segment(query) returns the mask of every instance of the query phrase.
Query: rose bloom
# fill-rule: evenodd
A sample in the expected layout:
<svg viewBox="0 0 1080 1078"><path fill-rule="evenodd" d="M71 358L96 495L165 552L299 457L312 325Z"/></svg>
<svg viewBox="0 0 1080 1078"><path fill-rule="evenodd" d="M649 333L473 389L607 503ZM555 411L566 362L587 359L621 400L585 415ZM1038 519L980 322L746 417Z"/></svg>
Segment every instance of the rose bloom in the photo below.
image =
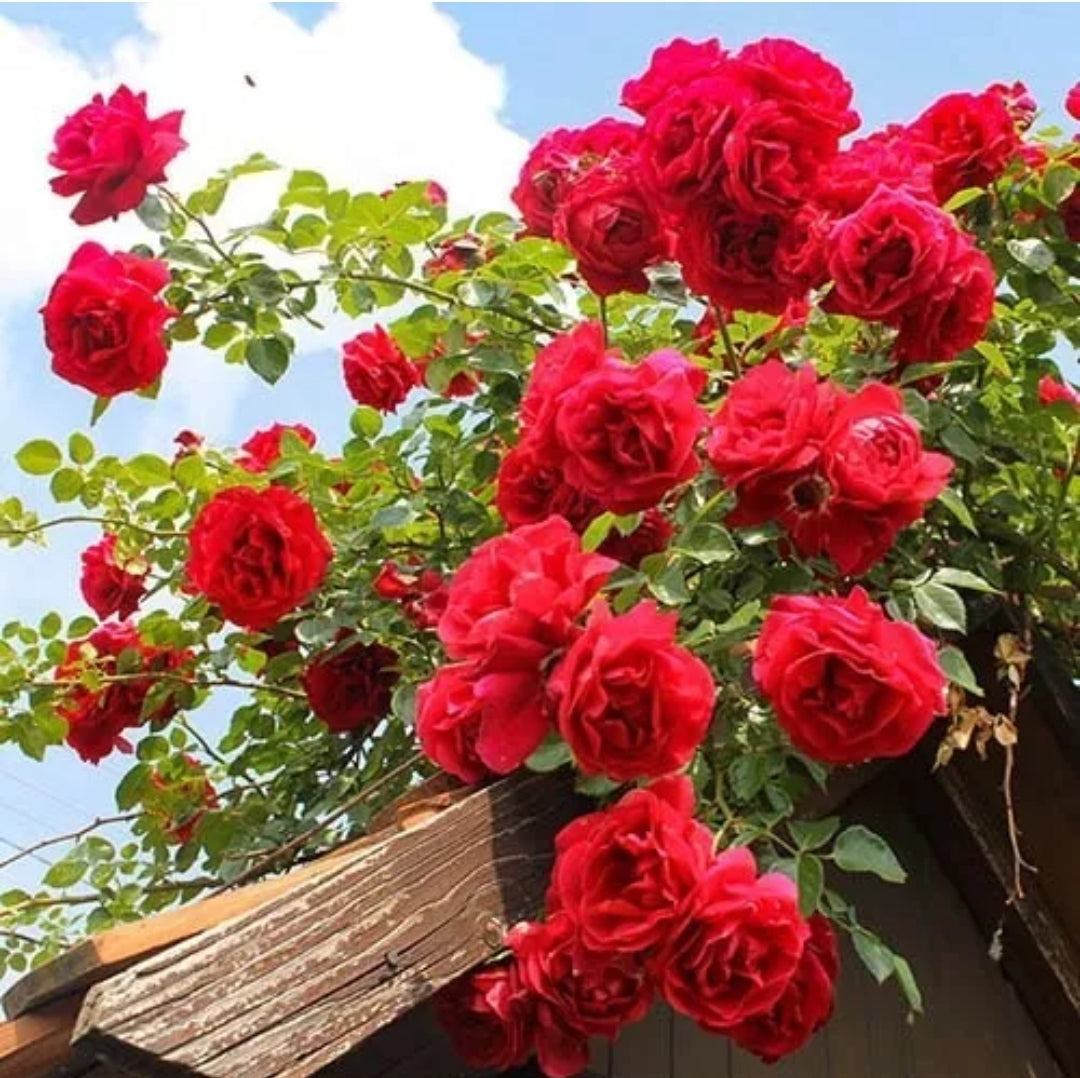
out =
<svg viewBox="0 0 1080 1078"><path fill-rule="evenodd" d="M169 358L162 331L176 312L158 297L170 278L165 263L122 253L110 254L100 244L82 243L52 287L42 311L46 342L53 372L66 381L104 397L151 386L161 375Z"/></svg>
<svg viewBox="0 0 1080 1078"><path fill-rule="evenodd" d="M316 434L304 424L286 424L274 423L270 427L256 431L240 447L242 452L236 463L246 471L255 474L266 472L281 458L283 437L286 432L293 434L309 448L313 448L317 440Z"/></svg>
<svg viewBox="0 0 1080 1078"><path fill-rule="evenodd" d="M630 156L636 151L640 130L636 124L612 118L606 118L580 129L557 129L543 136L528 154L511 197L521 214L529 234L549 238L553 236L554 218L569 183L598 164L616 158Z"/></svg>
<svg viewBox="0 0 1080 1078"><path fill-rule="evenodd" d="M372 330L362 332L343 346L343 373L348 391L357 404L369 406L383 412L393 412L404 402L410 390L420 384L420 374L415 364L405 355L383 326L377 326Z"/></svg>
<svg viewBox="0 0 1080 1078"><path fill-rule="evenodd" d="M835 984L839 970L839 956L835 934L828 920L818 913L809 918L810 935L795 973L787 988L771 1010L725 1029L725 1033L742 1048L758 1056L768 1063L772 1063L799 1050L829 1019L833 1011Z"/></svg>
<svg viewBox="0 0 1080 1078"><path fill-rule="evenodd" d="M345 630L341 630L334 645L314 657L302 673L301 682L312 710L332 733L353 733L373 725L389 712L393 688L401 678L397 668L399 657L394 650L378 643L368 645L355 639ZM344 642L351 639L352 643L342 647Z"/></svg>
<svg viewBox="0 0 1080 1078"><path fill-rule="evenodd" d="M562 451L564 474L570 485L598 500L604 508L620 514L652 508L669 492L694 478L700 470L695 444L707 417L696 401L706 383L705 372L676 351L657 351L635 366L612 359L561 394L554 423L555 435Z"/></svg>
<svg viewBox="0 0 1080 1078"><path fill-rule="evenodd" d="M198 512L190 532L187 571L191 586L219 608L223 617L248 630L265 630L303 603L320 585L334 553L311 506L292 491L278 485L262 491L239 485L219 492Z"/></svg>
<svg viewBox="0 0 1080 1078"><path fill-rule="evenodd" d="M542 438L548 435L563 394L587 375L603 367L608 357L618 357L618 352L605 346L603 329L599 322L581 322L572 329L553 338L551 342L538 352L521 402L520 420L524 434Z"/></svg>
<svg viewBox="0 0 1080 1078"><path fill-rule="evenodd" d="M713 72L722 65L727 54L719 39L713 38L694 43L683 38L675 38L666 45L659 47L653 52L649 66L643 74L626 82L622 89L620 102L623 106L644 116L677 88Z"/></svg>
<svg viewBox="0 0 1080 1078"><path fill-rule="evenodd" d="M956 93L943 96L922 113L911 125L913 135L936 149L938 155L933 167L933 188L938 201L944 203L962 189L988 186L1003 174L1018 152L1020 141L1013 118L1000 95L991 90L980 94Z"/></svg>
<svg viewBox="0 0 1080 1078"><path fill-rule="evenodd" d="M87 664L104 677L115 674L118 656L130 652L138 656L140 670L147 673L147 677L113 682L96 689L80 686L69 687L56 699L55 710L67 725L65 740L83 760L95 764L115 750L131 753L132 747L123 734L125 730L139 726L146 720L165 721L174 713L175 705L167 698L152 715L143 716L144 704L155 683L153 673L174 672L186 664L191 656L186 652L160 648L144 643L135 627L129 621L102 624L85 638L69 642L63 659L55 671L56 681L76 681Z"/></svg>
<svg viewBox="0 0 1080 1078"><path fill-rule="evenodd" d="M935 644L910 623L890 621L861 588L854 588L847 597L778 596L772 602L755 649L754 678L796 749L815 759L838 765L860 763L869 759L900 756L910 751L928 729L935 716L944 713L947 680L940 667Z"/></svg>
<svg viewBox="0 0 1080 1078"><path fill-rule="evenodd" d="M568 644L576 631L575 622L617 564L610 559L582 550L580 539L563 518L553 517L541 523L527 526L483 542L457 571L450 585L447 608L439 623L439 636L450 658L489 661L497 655L505 661L516 660L516 666L540 662L553 651Z"/></svg>
<svg viewBox="0 0 1080 1078"><path fill-rule="evenodd" d="M1040 378L1038 385L1038 401L1045 406L1059 402L1063 402L1070 405L1075 409L1080 410L1080 393L1069 385L1058 380L1049 375L1045 375Z"/></svg>
<svg viewBox="0 0 1080 1078"><path fill-rule="evenodd" d="M501 516L511 528L542 522L552 516L559 516L567 520L576 531L583 531L591 520L602 513L603 509L598 500L567 482L562 465L556 462L560 454L538 438L527 437L503 457L498 470L495 503Z"/></svg>
<svg viewBox="0 0 1080 1078"><path fill-rule="evenodd" d="M524 1064L532 1054L535 1019L531 997L524 987L515 964L509 962L499 965L485 967L459 978L434 996L433 1005L437 1021L447 1033L456 1054L470 1067L502 1070Z"/></svg>
<svg viewBox="0 0 1080 1078"><path fill-rule="evenodd" d="M1013 84L994 83L987 87L987 93L995 93L1000 97L1014 123L1020 131L1028 131L1038 112L1038 105L1025 83L1016 80Z"/></svg>
<svg viewBox="0 0 1080 1078"><path fill-rule="evenodd" d="M145 591L146 564L140 558L120 563L116 552L117 535L109 534L82 552L81 561L80 591L85 601L99 619L104 620L115 613L121 620L129 618L137 609Z"/></svg>
<svg viewBox="0 0 1080 1078"><path fill-rule="evenodd" d="M1073 243L1080 243L1080 188L1076 188L1058 208L1067 236Z"/></svg>
<svg viewBox="0 0 1080 1078"><path fill-rule="evenodd" d="M672 1007L691 1018L707 1031L724 1032L730 1027L770 1011L786 992L799 966L811 930L799 912L796 886L790 878L777 872L759 876L753 854L743 847L722 852L704 875L689 902L689 909L656 964L661 994Z"/></svg>
<svg viewBox="0 0 1080 1078"><path fill-rule="evenodd" d="M712 718L715 686L708 667L688 650L676 644L677 613L662 614L652 602L641 602L625 614L614 616L602 600L593 605L586 630L569 649L549 679L548 688L560 734L568 744L581 771L623 781L659 777L687 766L703 739Z"/></svg>
<svg viewBox="0 0 1080 1078"><path fill-rule="evenodd" d="M1074 119L1080 121L1080 81L1068 91L1065 101L1065 108L1069 115Z"/></svg>
<svg viewBox="0 0 1080 1078"><path fill-rule="evenodd" d="M66 119L54 136L54 148L47 162L62 173L50 181L51 190L62 196L81 195L72 213L73 220L80 225L92 224L137 207L145 197L149 185L166 181L165 166L188 144L179 136L183 112L173 111L153 120L147 115L147 98L145 93L136 94L122 84L107 101L100 95Z"/></svg>
<svg viewBox="0 0 1080 1078"><path fill-rule="evenodd" d="M658 509L649 509L643 514L640 524L626 536L614 529L598 548L600 553L635 569L639 567L643 559L666 549L675 531L674 526Z"/></svg>
<svg viewBox="0 0 1080 1078"><path fill-rule="evenodd" d="M570 248L577 258L579 270L591 290L598 295L607 296L622 292L646 293L650 284L643 269L664 259L668 251L668 237L660 219L642 186L635 167L629 162L594 167L567 186L553 221L555 238Z"/></svg>
<svg viewBox="0 0 1080 1078"><path fill-rule="evenodd" d="M540 670L536 665L526 664L492 668L490 664L461 663L440 667L432 679L419 687L416 700L416 732L422 750L433 763L467 783L477 783L493 774L504 775L518 769L539 746L552 726L546 711Z"/></svg>
<svg viewBox="0 0 1080 1078"><path fill-rule="evenodd" d="M665 943L684 914L689 899L712 860L712 832L693 819L694 793L689 779L682 775L658 780L647 787L630 791L611 807L580 817L564 827L555 840L556 857L547 898L549 915L562 910L575 922L582 947L607 955L628 954L648 959Z"/></svg>
<svg viewBox="0 0 1080 1078"><path fill-rule="evenodd" d="M512 928L505 941L513 953L522 984L532 997L536 1011L536 1048L540 1067L549 1078L578 1076L588 1064L588 1037L604 1037L612 1041L624 1026L643 1019L651 1004L654 993L649 979L633 955L594 955L579 948L574 921L564 913L556 913L544 923L522 923Z"/></svg>

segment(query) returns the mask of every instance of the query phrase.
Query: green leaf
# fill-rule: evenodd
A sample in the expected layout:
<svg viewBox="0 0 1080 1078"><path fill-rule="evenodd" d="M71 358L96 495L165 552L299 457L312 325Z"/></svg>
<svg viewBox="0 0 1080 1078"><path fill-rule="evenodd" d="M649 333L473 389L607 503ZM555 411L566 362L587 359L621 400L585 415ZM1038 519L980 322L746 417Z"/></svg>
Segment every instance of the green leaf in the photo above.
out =
<svg viewBox="0 0 1080 1078"><path fill-rule="evenodd" d="M64 467L54 473L50 482L50 491L54 499L59 503L69 502L77 498L83 489L84 482L82 474L75 469Z"/></svg>
<svg viewBox="0 0 1080 1078"><path fill-rule="evenodd" d="M950 213L955 211L986 195L985 189L977 187L971 187L962 189L952 196L943 206L944 211Z"/></svg>
<svg viewBox="0 0 1080 1078"><path fill-rule="evenodd" d="M594 775L579 778L575 784L575 791L589 797L600 798L607 796L619 788L621 784L602 775Z"/></svg>
<svg viewBox="0 0 1080 1078"><path fill-rule="evenodd" d="M1062 162L1054 162L1049 165L1043 174L1041 182L1041 189L1043 197L1050 205L1057 206L1066 200L1075 190L1080 174L1077 170Z"/></svg>
<svg viewBox="0 0 1080 1078"><path fill-rule="evenodd" d="M979 696L985 695L978 684L977 679L964 653L958 648L950 645L939 649L938 660L943 671L951 682Z"/></svg>
<svg viewBox="0 0 1080 1078"><path fill-rule="evenodd" d="M962 599L952 588L942 584L931 581L916 587L913 591L916 606L923 617L933 625L946 630L961 632L966 632L966 610Z"/></svg>
<svg viewBox="0 0 1080 1078"><path fill-rule="evenodd" d="M123 812L129 810L137 804L150 780L151 770L150 765L143 763L139 763L128 771L116 788L115 797L118 809Z"/></svg>
<svg viewBox="0 0 1080 1078"><path fill-rule="evenodd" d="M1051 248L1041 239L1033 237L1024 239L1009 239L1005 245L1009 253L1016 262L1035 273L1041 274L1047 272L1056 262L1055 256Z"/></svg>
<svg viewBox="0 0 1080 1078"><path fill-rule="evenodd" d="M941 432L941 441L952 454L970 463L980 463L984 455L984 451L960 425L953 423Z"/></svg>
<svg viewBox="0 0 1080 1078"><path fill-rule="evenodd" d="M863 929L857 929L852 935L852 941L856 952L865 967L879 984L884 983L893 973L895 966L895 957L892 951L875 936Z"/></svg>
<svg viewBox="0 0 1080 1078"><path fill-rule="evenodd" d="M590 552L597 550L607 538L615 523L615 515L610 512L605 512L593 520L588 526L582 536L581 543L583 550Z"/></svg>
<svg viewBox="0 0 1080 1078"><path fill-rule="evenodd" d="M923 1014L923 1002L922 995L909 963L904 957L893 953L892 957L896 979L909 1006L915 1014Z"/></svg>
<svg viewBox="0 0 1080 1078"><path fill-rule="evenodd" d="M135 481L141 485L150 487L167 486L172 482L172 472L169 463L162 458L152 454L140 454L127 462L127 470Z"/></svg>
<svg viewBox="0 0 1080 1078"><path fill-rule="evenodd" d="M53 442L43 439L36 439L28 442L21 447L15 455L16 462L23 471L31 475L48 475L60 467L63 458L60 450Z"/></svg>
<svg viewBox="0 0 1080 1078"><path fill-rule="evenodd" d="M350 427L353 433L368 439L373 439L379 435L383 426L383 419L381 415L376 409L365 405L356 408L350 418Z"/></svg>
<svg viewBox="0 0 1080 1078"><path fill-rule="evenodd" d="M864 872L871 873L888 882L903 883L906 879L906 873L886 841L874 832L861 825L855 825L842 831L836 840L833 851L834 860L838 867L847 872L860 873Z"/></svg>
<svg viewBox="0 0 1080 1078"><path fill-rule="evenodd" d="M91 411L90 424L92 428L98 422L112 403L112 398L107 396L96 396Z"/></svg>
<svg viewBox="0 0 1080 1078"><path fill-rule="evenodd" d="M59 634L63 626L63 621L60 615L54 611L46 614L41 620L39 630L42 637L46 639L51 639Z"/></svg>
<svg viewBox="0 0 1080 1078"><path fill-rule="evenodd" d="M555 771L571 761L572 757L569 746L560 738L552 734L526 759L525 766L531 771L543 773Z"/></svg>
<svg viewBox="0 0 1080 1078"><path fill-rule="evenodd" d="M208 348L216 350L226 346L239 334L239 328L234 324L226 322L217 322L208 328L203 335L203 344Z"/></svg>
<svg viewBox="0 0 1080 1078"><path fill-rule="evenodd" d="M1000 348L992 342L984 340L976 343L974 347L986 361L993 374L1004 378L1012 378L1012 372L1006 357Z"/></svg>
<svg viewBox="0 0 1080 1078"><path fill-rule="evenodd" d="M727 777L736 798L742 802L749 802L761 791L769 777L770 769L770 761L765 755L757 753L748 753L735 759L727 771Z"/></svg>
<svg viewBox="0 0 1080 1078"><path fill-rule="evenodd" d="M798 847L802 850L810 850L818 848L826 844L836 833L840 825L840 818L835 816L814 820L792 820L787 824L792 837Z"/></svg>
<svg viewBox="0 0 1080 1078"><path fill-rule="evenodd" d="M938 497L938 501L966 528L974 534L979 534L972 516L961 495L952 488L945 488Z"/></svg>
<svg viewBox="0 0 1080 1078"><path fill-rule="evenodd" d="M90 438L80 432L75 432L70 435L68 443L68 454L73 463L83 465L90 463L93 459L95 451L93 443Z"/></svg>
<svg viewBox="0 0 1080 1078"><path fill-rule="evenodd" d="M945 567L935 571L931 579L937 583L959 588L987 593L998 594L999 590L976 574L967 570L949 567Z"/></svg>
<svg viewBox="0 0 1080 1078"><path fill-rule="evenodd" d="M89 867L86 861L78 859L63 859L52 865L44 875L42 881L46 886L61 889L70 887L78 883L85 875Z"/></svg>
<svg viewBox="0 0 1080 1078"><path fill-rule="evenodd" d="M800 913L807 918L816 911L824 888L824 869L822 861L813 855L805 854L797 859L796 878Z"/></svg>
<svg viewBox="0 0 1080 1078"><path fill-rule="evenodd" d="M677 548L702 564L715 564L728 561L737 556L738 549L730 534L722 526L712 523L700 523L691 527L675 544Z"/></svg>
<svg viewBox="0 0 1080 1078"><path fill-rule="evenodd" d="M267 337L250 340L245 348L245 358L251 369L261 378L269 384L273 385L283 376L289 366L289 354L284 344L277 337Z"/></svg>
<svg viewBox="0 0 1080 1078"><path fill-rule="evenodd" d="M168 230L170 225L170 214L161 201L156 195L148 193L136 209L136 213L140 221L149 229L156 232L164 232Z"/></svg>

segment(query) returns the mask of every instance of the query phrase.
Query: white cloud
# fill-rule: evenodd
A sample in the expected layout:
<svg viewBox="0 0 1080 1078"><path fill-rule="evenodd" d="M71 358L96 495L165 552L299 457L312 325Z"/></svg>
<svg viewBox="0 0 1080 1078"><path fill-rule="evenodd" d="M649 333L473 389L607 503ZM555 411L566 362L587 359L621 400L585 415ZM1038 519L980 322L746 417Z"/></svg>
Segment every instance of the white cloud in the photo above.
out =
<svg viewBox="0 0 1080 1078"><path fill-rule="evenodd" d="M318 168L337 186L379 190L402 178L436 177L450 190L452 211L503 206L527 145L500 121L505 89L501 72L465 49L453 20L425 0L397 0L392 4L355 3L338 6L309 31L263 0L151 2L138 7L143 34L118 42L107 56L90 61L67 50L46 31L0 19L0 97L10 105L0 112L0 143L5 152L6 256L0 263L0 318L34 308L76 244L90 236L119 247L141 234L132 219L78 230L67 218L72 203L50 194L46 158L55 126L96 92L108 92L122 81L149 94L151 115L177 108L185 109L184 134L190 146L170 167L170 184L181 191L193 187L219 168L260 150L287 167ZM214 433L224 434L249 382L214 360L178 355L168 373L164 400L149 423L196 424L212 398ZM265 207L283 178L247 180L227 206L230 218Z"/></svg>

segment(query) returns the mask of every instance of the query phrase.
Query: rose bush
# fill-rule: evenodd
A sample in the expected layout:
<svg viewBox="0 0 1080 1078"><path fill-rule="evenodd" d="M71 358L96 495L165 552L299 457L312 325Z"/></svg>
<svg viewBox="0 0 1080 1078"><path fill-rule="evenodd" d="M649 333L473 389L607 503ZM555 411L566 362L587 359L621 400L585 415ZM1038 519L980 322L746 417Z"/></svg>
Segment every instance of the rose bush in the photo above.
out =
<svg viewBox="0 0 1080 1078"><path fill-rule="evenodd" d="M598 805L560 833L544 919L511 929L506 957L441 992L437 1009L461 1054L474 1066L513 1067L535 1054L549 1076L579 1073L590 1036L614 1036L657 997L769 1062L798 1049L830 1016L841 933L880 979L892 977L918 1011L913 971L860 921L825 865L902 880L902 868L867 828L799 818L805 795L835 768L906 754L928 736L951 752L979 687L964 654L966 628L1004 606L1075 659L1080 609L1080 395L1062 368L1080 300L1080 162L1074 141L1036 130L1035 105L1021 82L944 96L911 121L859 134L853 87L832 63L796 42L774 38L736 48L676 39L621 94L634 115L547 133L528 155L511 196L521 215L454 216L454 195L427 179L356 193L309 169L288 173L274 211L245 228L222 229L216 216L231 187L279 166L256 153L182 196L163 186L166 167L183 148L179 112L151 120L144 97L124 88L75 110L55 136L56 192L80 197L73 217L82 226L132 210L154 235L130 253L82 243L43 302L44 340L55 374L90 393L91 434L29 441L14 458L64 509L49 516L16 496L0 499L0 540L35 544L60 526L89 528L72 575L93 614L0 625L0 740L37 759L59 751L122 764L117 819L60 842L38 891L0 890L0 972L23 969L83 935L231 882L262 877L354 837L393 799L438 766L468 784L517 771L567 768ZM292 408L234 450L187 429L155 451L122 458L108 451L110 400L126 392L152 399L175 346L193 341L273 385L288 374L299 327L335 325L323 342L341 356L339 411L350 427L343 443L296 421ZM997 655L1022 681L1025 630ZM229 717L215 737L199 728L210 702ZM1002 725L1001 753L1023 751L1023 733Z"/></svg>

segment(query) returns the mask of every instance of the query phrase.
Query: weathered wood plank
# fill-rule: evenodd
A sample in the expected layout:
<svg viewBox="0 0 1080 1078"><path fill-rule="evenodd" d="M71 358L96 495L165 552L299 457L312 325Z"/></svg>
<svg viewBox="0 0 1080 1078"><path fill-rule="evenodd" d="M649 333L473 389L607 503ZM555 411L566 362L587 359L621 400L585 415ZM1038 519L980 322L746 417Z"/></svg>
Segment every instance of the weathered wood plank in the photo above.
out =
<svg viewBox="0 0 1080 1078"><path fill-rule="evenodd" d="M40 1078L66 1066L70 1055L69 1044L81 1001L76 997L55 1002L32 1014L0 1024L0 1078Z"/></svg>
<svg viewBox="0 0 1080 1078"><path fill-rule="evenodd" d="M347 1054L372 1033L493 952L509 924L538 912L547 883L555 832L583 808L563 776L519 775L474 793L418 829L395 836L330 869L248 915L176 947L91 990L76 1029L74 1042L122 1065L141 1067L147 1075L202 1075L208 1078L303 1078Z"/></svg>

